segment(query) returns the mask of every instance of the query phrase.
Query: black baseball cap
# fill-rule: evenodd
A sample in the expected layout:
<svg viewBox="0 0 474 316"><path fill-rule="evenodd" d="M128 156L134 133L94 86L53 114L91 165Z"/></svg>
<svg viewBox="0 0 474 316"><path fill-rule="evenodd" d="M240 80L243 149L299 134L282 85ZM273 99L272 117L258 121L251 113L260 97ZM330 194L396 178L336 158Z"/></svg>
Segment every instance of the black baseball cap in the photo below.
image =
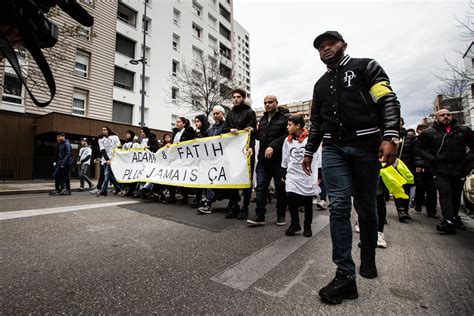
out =
<svg viewBox="0 0 474 316"><path fill-rule="evenodd" d="M325 39L331 38L339 40L343 42L345 42L342 36L339 32L335 31L327 31L323 33L316 37L313 43L314 48L319 49L319 47Z"/></svg>

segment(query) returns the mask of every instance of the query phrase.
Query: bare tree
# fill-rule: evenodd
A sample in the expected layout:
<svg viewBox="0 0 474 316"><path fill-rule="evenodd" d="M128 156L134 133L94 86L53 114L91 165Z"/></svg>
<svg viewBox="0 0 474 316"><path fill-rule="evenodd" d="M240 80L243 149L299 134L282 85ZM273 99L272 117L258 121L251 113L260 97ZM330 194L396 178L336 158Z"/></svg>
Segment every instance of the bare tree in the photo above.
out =
<svg viewBox="0 0 474 316"><path fill-rule="evenodd" d="M465 19L455 18L458 23L458 28L460 28L460 34L463 39L465 39L470 42L474 40L474 1L470 0L469 3L469 8L464 18Z"/></svg>
<svg viewBox="0 0 474 316"><path fill-rule="evenodd" d="M222 104L225 100L230 100L232 90L243 85L235 77L233 70L227 66L224 60L225 57L219 55L217 58L209 57L205 56L201 53L195 55L193 61L189 63L183 61L176 71L171 74L169 81L172 87L170 97L171 103L187 108L193 112L198 113L203 113L207 116L209 116L214 106Z"/></svg>

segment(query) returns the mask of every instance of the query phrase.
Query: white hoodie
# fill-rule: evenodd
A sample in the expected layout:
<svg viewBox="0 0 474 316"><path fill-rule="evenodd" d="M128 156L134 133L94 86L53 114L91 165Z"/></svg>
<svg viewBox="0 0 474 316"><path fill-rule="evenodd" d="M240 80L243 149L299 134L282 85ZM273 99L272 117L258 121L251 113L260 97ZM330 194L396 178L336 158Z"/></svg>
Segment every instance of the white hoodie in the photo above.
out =
<svg viewBox="0 0 474 316"><path fill-rule="evenodd" d="M282 152L282 160L281 167L287 169L285 184L286 192L290 192L306 196L314 196L320 193L321 190L318 184L318 170L321 166L321 146L317 152L313 157L312 166L311 164L312 172L311 176L308 176L303 170L302 164L305 152L305 148L307 141L307 137L300 142L297 140L289 140L287 136L284 142Z"/></svg>

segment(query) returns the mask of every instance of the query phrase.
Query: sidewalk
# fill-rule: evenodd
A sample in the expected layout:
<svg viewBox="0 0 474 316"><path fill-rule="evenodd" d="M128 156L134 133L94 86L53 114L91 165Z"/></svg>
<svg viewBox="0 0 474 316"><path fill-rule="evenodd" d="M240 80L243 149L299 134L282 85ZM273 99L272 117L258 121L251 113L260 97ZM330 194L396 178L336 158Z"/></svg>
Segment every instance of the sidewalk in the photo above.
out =
<svg viewBox="0 0 474 316"><path fill-rule="evenodd" d="M54 190L54 180L34 180L32 181L10 181L0 182L0 195L6 195L27 194L42 193L46 193L50 192ZM80 185L80 181L77 179L71 179L71 191L77 191ZM86 189L88 188L86 184Z"/></svg>

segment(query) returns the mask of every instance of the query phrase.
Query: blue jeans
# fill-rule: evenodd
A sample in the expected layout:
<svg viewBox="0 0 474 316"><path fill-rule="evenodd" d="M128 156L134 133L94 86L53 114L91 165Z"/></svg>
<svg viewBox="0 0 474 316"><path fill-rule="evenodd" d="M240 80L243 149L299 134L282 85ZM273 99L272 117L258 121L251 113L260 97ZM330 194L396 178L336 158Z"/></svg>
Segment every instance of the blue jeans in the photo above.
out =
<svg viewBox="0 0 474 316"><path fill-rule="evenodd" d="M358 147L346 147L333 144L325 144L322 151L322 166L323 176L330 202L330 229L333 248L332 257L338 269L355 276L355 264L352 257L352 235L351 214L352 204L350 195L354 195L354 206L357 211L360 231L361 248L374 252L377 245L377 230L378 222L376 206L376 199L379 177L380 163L378 159L378 148Z"/></svg>
<svg viewBox="0 0 474 316"><path fill-rule="evenodd" d="M56 191L65 190L70 190L70 171L71 165L64 165L61 169L61 164L57 161L54 175L55 181L55 189Z"/></svg>
<svg viewBox="0 0 474 316"><path fill-rule="evenodd" d="M109 186L109 181L112 182L113 185L116 191L120 191L121 190L121 186L119 184L116 180L114 176L111 168L110 165L105 164L105 170L104 181L102 187L102 192L107 192L108 184Z"/></svg>
<svg viewBox="0 0 474 316"><path fill-rule="evenodd" d="M277 210L277 217L285 217L285 213L287 205L285 186L281 179L281 175L280 168L281 164L280 162L274 163L263 163L259 161L257 164L256 169L257 186L256 187L256 216L265 216L268 190L272 177L275 185L275 189L277 200L276 206Z"/></svg>

